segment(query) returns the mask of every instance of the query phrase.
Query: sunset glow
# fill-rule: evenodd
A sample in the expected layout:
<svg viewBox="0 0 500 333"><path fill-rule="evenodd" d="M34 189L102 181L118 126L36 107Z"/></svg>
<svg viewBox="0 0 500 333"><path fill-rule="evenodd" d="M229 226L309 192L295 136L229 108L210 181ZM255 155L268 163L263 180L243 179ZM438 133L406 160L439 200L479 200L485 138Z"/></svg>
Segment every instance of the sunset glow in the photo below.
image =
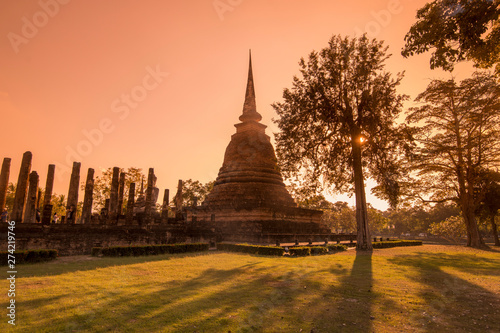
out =
<svg viewBox="0 0 500 333"><path fill-rule="evenodd" d="M89 168L99 169L138 167L146 174L149 167L154 168L161 194L165 188L175 191L178 179L193 179L206 182L216 179L225 151L242 110L247 76L248 52L251 48L257 108L272 140L277 129L271 120L277 116L270 105L281 100L283 88L291 86L293 75L298 75L298 61L312 51L323 48L333 34L358 36L366 32L369 37L385 40L391 54L386 69L394 74L405 71L405 77L399 91L414 98L427 86L430 78L449 77L449 73L429 70L428 54L405 59L400 54L406 32L414 21L416 10L426 4L425 0L389 0L340 2L323 0L308 2L296 0L217 1L209 0L175 1L135 0L85 1L42 0L38 1L8 1L0 13L0 68L0 108L2 117L0 135L0 157L12 157L10 181L16 183L23 152L33 152L33 169L39 173L41 187L45 182L48 164L56 164L54 193L67 194L72 162L81 162L82 182ZM384 210L388 205L367 193L369 202ZM469 66L458 66L456 76L469 73ZM343 195L329 199L355 202Z"/></svg>

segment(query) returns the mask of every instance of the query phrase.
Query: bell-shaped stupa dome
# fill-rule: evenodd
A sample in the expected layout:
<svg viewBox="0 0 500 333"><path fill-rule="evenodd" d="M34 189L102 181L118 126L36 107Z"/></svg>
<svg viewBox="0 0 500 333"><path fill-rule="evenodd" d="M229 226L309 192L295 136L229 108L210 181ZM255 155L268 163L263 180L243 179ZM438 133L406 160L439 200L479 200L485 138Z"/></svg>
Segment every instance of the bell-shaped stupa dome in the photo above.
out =
<svg viewBox="0 0 500 333"><path fill-rule="evenodd" d="M260 123L262 117L257 111L256 106L254 84L252 70L251 56L250 55L248 78L243 112L239 118L241 122L235 125L237 132L232 136L229 144L226 149L223 164L220 170L213 189L201 206L213 208L251 209L261 207L296 207L295 203L285 186L277 165L276 155L269 136L265 134L266 126Z"/></svg>

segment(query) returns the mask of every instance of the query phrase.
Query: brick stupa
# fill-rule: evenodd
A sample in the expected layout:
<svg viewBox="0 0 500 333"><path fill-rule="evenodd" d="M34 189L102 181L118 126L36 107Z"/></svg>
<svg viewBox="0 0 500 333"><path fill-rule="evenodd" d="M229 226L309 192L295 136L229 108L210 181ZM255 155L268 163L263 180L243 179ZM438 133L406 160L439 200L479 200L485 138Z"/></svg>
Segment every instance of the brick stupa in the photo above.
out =
<svg viewBox="0 0 500 333"><path fill-rule="evenodd" d="M266 125L260 123L262 116L257 112L251 60L250 56L247 86L243 111L239 118L241 122L235 125L236 133L232 135L231 140L225 151L224 161L212 190L201 205L188 213L188 218L194 218L199 221L211 221L215 223L218 232L224 240L235 241L262 242L273 242L278 234L285 234L289 236L299 234L330 233L319 224L322 215L321 211L298 208L285 186L277 164L276 155L269 136L265 134Z"/></svg>

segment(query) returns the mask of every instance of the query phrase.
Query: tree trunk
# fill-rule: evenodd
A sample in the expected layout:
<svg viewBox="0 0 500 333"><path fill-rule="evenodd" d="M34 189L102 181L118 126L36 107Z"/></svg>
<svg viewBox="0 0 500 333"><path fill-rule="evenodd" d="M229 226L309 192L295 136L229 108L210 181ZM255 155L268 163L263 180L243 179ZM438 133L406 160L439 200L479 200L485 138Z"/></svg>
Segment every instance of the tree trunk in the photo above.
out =
<svg viewBox="0 0 500 333"><path fill-rule="evenodd" d="M481 248L485 245L483 240L479 232L479 229L477 224L476 217L472 208L466 197L462 201L462 206L461 208L464 221L466 225L467 233L467 246L477 248Z"/></svg>
<svg viewBox="0 0 500 333"><path fill-rule="evenodd" d="M497 226L495 222L495 215L492 214L490 217L490 221L492 229L495 242L495 246L500 246L499 236L498 235Z"/></svg>
<svg viewBox="0 0 500 333"><path fill-rule="evenodd" d="M362 166L361 143L359 140L359 135L353 135L351 138L353 165L353 169L355 184L356 211L357 229L357 239L356 250L369 251L373 250L370 233L368 225L365 191Z"/></svg>

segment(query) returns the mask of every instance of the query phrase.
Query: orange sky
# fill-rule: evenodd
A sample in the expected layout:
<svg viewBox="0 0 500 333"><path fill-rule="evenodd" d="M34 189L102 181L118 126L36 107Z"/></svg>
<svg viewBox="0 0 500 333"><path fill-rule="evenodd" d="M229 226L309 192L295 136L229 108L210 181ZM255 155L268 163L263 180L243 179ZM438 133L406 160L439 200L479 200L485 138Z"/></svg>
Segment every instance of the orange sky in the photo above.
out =
<svg viewBox="0 0 500 333"><path fill-rule="evenodd" d="M39 1L6 1L0 13L0 125L0 158L12 157L10 182L16 182L23 152L30 150L33 154L32 170L39 172L41 188L45 186L48 163L56 164L55 193L67 195L71 165L74 160L82 163L81 180L85 180L87 168L140 167L146 175L149 167L154 167L161 193L168 187L174 194L178 179L195 179L205 182L214 180L222 163L224 152L242 110L247 75L248 49L252 49L252 58L258 111L262 114L269 135L277 131L271 120L275 115L270 104L281 99L283 87L291 87L292 76L297 73L299 58L326 46L332 34L353 35L367 32L369 36L385 40L393 55L386 66L392 72L407 71L400 92L414 97L426 87L430 78L450 77L442 72L428 70L428 54L405 60L400 54L404 36L414 21L416 10L426 4L424 0L333 1L329 0L196 0L180 1L158 0L39 0ZM383 210L388 206L368 195L368 201ZM332 200L343 199L354 205L354 200L341 196Z"/></svg>

